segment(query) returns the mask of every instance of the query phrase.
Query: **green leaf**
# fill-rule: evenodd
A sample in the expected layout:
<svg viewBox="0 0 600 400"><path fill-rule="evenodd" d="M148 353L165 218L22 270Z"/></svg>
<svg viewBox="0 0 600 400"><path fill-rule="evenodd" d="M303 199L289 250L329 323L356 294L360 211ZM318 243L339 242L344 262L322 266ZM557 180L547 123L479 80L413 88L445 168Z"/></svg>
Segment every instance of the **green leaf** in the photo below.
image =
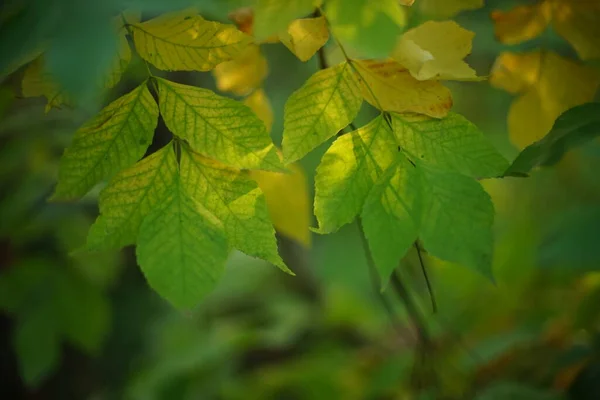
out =
<svg viewBox="0 0 600 400"><path fill-rule="evenodd" d="M181 175L183 184L190 195L199 202L222 222L231 245L246 254L266 260L272 263L287 272L289 271L278 254L275 232L269 217L266 202L263 194L256 183L245 173L194 153L187 146L183 146L181 154Z"/></svg>
<svg viewBox="0 0 600 400"><path fill-rule="evenodd" d="M397 145L388 125L383 116L379 116L363 127L355 131L340 136L331 146L324 155L316 173L315 182L315 198L314 211L318 221L320 233L330 233L335 231L345 224L351 222L360 211L369 192L374 184L393 161L398 153Z"/></svg>
<svg viewBox="0 0 600 400"><path fill-rule="evenodd" d="M424 197L423 179L420 175L419 169L412 165L404 155L397 153L397 158L373 188L366 199L361 215L364 232L369 244L373 259L379 271L384 287L387 283L390 276L410 247L417 240L424 204Z"/></svg>
<svg viewBox="0 0 600 400"><path fill-rule="evenodd" d="M252 38L237 30L235 26L205 20L194 12L169 13L148 21L131 25L135 46L140 56L161 70L209 71L221 62L230 60L240 53L248 44L252 42Z"/></svg>
<svg viewBox="0 0 600 400"><path fill-rule="evenodd" d="M144 219L140 229L136 252L139 264L151 287L178 308L190 308L196 306L205 295L214 289L223 272L229 249L222 224L196 201L186 193L180 178L177 176L168 197Z"/></svg>
<svg viewBox="0 0 600 400"><path fill-rule="evenodd" d="M362 104L362 98L359 83L354 74L350 65L345 62L336 66L319 71L309 78L307 82L298 90L291 95L285 105L284 115L283 152L285 162L289 163L298 160L329 138L348 125L356 116Z"/></svg>
<svg viewBox="0 0 600 400"><path fill-rule="evenodd" d="M100 216L92 226L88 235L87 247L91 250L95 250L113 248L117 249L135 243L142 220L157 206L165 201L173 187L177 174L177 162L171 144L163 148L129 168L118 173L100 193L99 200Z"/></svg>
<svg viewBox="0 0 600 400"><path fill-rule="evenodd" d="M426 250L431 254L444 260L461 264L479 271L486 276L491 277L491 266L493 246L492 228L494 217L494 209L493 204L489 196L478 182L471 178L449 171L430 168L419 164L417 168L421 169L426 185L425 203L420 235Z"/></svg>
<svg viewBox="0 0 600 400"><path fill-rule="evenodd" d="M479 178L500 176L505 169L508 163L491 144L477 127L459 114L449 113L447 117L440 119L436 119L420 116L393 114L393 121L394 133L403 151L414 161L418 160L423 163L443 169L448 169L466 175Z"/></svg>
<svg viewBox="0 0 600 400"><path fill-rule="evenodd" d="M258 41L262 41L266 39L270 36L286 30L288 26L293 20L310 14L320 2L319 0L288 0L284 1L278 0L258 0L254 10L254 16L253 33Z"/></svg>
<svg viewBox="0 0 600 400"><path fill-rule="evenodd" d="M545 137L525 148L513 162L503 175L507 176L524 176L537 166L550 166L559 162L566 152L572 148L582 145L600 135L600 102L583 104L570 109L565 112L556 120L552 129Z"/></svg>
<svg viewBox="0 0 600 400"><path fill-rule="evenodd" d="M25 97L35 97L44 96L47 100L47 104L45 108L46 113L53 108L60 108L65 105L72 105L72 101L69 95L56 83L54 78L46 71L44 57L39 57L28 65L23 76L22 85L22 95Z"/></svg>
<svg viewBox="0 0 600 400"><path fill-rule="evenodd" d="M61 356L61 349L57 323L54 319L55 315L50 305L42 306L34 308L27 313L20 316L17 322L13 335L14 348L17 356L20 375L25 383L31 387L36 387L47 377L58 368Z"/></svg>
<svg viewBox="0 0 600 400"><path fill-rule="evenodd" d="M204 156L216 159L226 164L243 169L262 169L278 171L283 168L263 122L246 106L240 102L218 95L207 89L184 85L157 78L159 90L159 98L160 110L166 125L174 134L187 140L193 149Z"/></svg>
<svg viewBox="0 0 600 400"><path fill-rule="evenodd" d="M95 185L102 180L111 177L119 171L132 165L142 157L150 144L158 121L158 107L154 99L148 90L145 82L134 90L114 101L98 113L95 117L80 128L76 133L72 145L66 149L60 163L58 183L53 200L74 200L84 195Z"/></svg>

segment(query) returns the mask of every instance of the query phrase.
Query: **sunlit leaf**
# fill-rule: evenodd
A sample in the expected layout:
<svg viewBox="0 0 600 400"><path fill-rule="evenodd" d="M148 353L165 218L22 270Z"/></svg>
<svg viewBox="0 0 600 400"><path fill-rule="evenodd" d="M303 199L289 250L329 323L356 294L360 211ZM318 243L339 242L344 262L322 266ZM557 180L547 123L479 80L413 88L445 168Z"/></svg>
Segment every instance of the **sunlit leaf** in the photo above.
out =
<svg viewBox="0 0 600 400"><path fill-rule="evenodd" d="M361 88L364 98L372 105L385 111L402 112L411 112L423 114L438 118L445 116L452 106L451 92L438 81L420 81L414 78L408 70L395 61L391 60L385 61L361 60L352 62L357 68L361 81Z"/></svg>
<svg viewBox="0 0 600 400"><path fill-rule="evenodd" d="M458 263L476 270L486 276L490 277L492 273L491 268L493 245L492 228L494 217L494 209L493 204L489 196L478 182L471 178L449 171L431 168L418 165L422 172L426 187L425 203L420 233L420 237L426 250L432 255L447 261Z"/></svg>
<svg viewBox="0 0 600 400"><path fill-rule="evenodd" d="M302 61L307 61L329 40L329 32L325 18L322 16L316 18L296 19L288 26L287 30L279 34L279 38L284 45Z"/></svg>
<svg viewBox="0 0 600 400"><path fill-rule="evenodd" d="M449 113L446 117L440 120L425 117L393 114L393 121L394 133L401 148L414 161L418 160L426 164L441 168L455 171L462 174L478 178L501 176L509 164L491 144L477 127L459 114Z"/></svg>
<svg viewBox="0 0 600 400"><path fill-rule="evenodd" d="M364 202L372 187L395 158L398 151L396 143L388 125L383 116L379 116L365 126L355 131L343 135L334 142L324 155L318 168L315 179L315 198L314 211L318 221L320 233L329 233L335 231L345 224L350 222L359 214Z"/></svg>
<svg viewBox="0 0 600 400"><path fill-rule="evenodd" d="M520 5L506 12L498 11L492 12L491 16L494 22L495 34L499 41L506 44L517 44L524 41L532 39L538 36L545 30L551 19L552 11L552 4L547 1L542 1L531 5Z"/></svg>
<svg viewBox="0 0 600 400"><path fill-rule="evenodd" d="M166 299L179 308L190 308L196 306L205 295L213 290L224 270L224 266L229 250L225 234L221 223L195 200L188 195L179 177L175 177L167 196L144 220L141 224L136 252L139 264L150 286Z"/></svg>
<svg viewBox="0 0 600 400"><path fill-rule="evenodd" d="M362 103L359 85L350 65L345 62L336 66L318 71L298 90L291 95L286 102L284 115L283 150L284 159L286 163L292 162L301 158L320 144L348 125L356 116Z"/></svg>
<svg viewBox="0 0 600 400"><path fill-rule="evenodd" d="M253 31L254 35L258 41L262 41L272 35L284 31L293 20L310 14L322 2L319 0L289 0L284 1L278 0L258 0L254 10L254 20Z"/></svg>
<svg viewBox="0 0 600 400"><path fill-rule="evenodd" d="M393 58L409 70L413 77L419 80L441 79L452 80L477 80L476 72L463 60L471 51L474 33L463 28L453 21L438 22L429 21L404 33L395 48L391 56Z"/></svg>
<svg viewBox="0 0 600 400"><path fill-rule="evenodd" d="M262 89L257 89L244 99L244 104L250 108L254 112L258 118L262 120L265 125L267 132L270 132L272 127L274 117L272 108L268 98L264 90Z"/></svg>
<svg viewBox="0 0 600 400"><path fill-rule="evenodd" d="M492 71L491 81L492 85L522 94L518 99L514 100L510 108L508 118L508 127L511 140L517 147L522 148L544 137L550 130L556 118L565 111L580 104L592 101L600 83L600 75L591 68L579 65L562 57L550 52L534 52L524 54L502 53L497 60Z"/></svg>
<svg viewBox="0 0 600 400"><path fill-rule="evenodd" d="M380 274L383 285L387 283L391 274L410 247L417 238L423 212L425 207L423 182L419 170L406 159L402 154L398 153L396 161L392 164L370 192L364 205L361 216L364 229L374 261Z"/></svg>
<svg viewBox="0 0 600 400"><path fill-rule="evenodd" d="M233 26L205 20L193 12L180 12L163 15L145 22L130 25L133 35L135 46L140 56L158 68L164 70L191 70L206 71L210 70L220 63L234 58L251 42L251 38L238 30Z"/></svg>
<svg viewBox="0 0 600 400"><path fill-rule="evenodd" d="M72 144L66 150L61 160L57 187L53 199L69 200L78 198L84 195L96 184L102 180L111 177L119 171L132 165L142 157L150 144L158 121L158 107L144 82L134 90L114 101L98 113L94 118L79 129L75 134Z"/></svg>
<svg viewBox="0 0 600 400"><path fill-rule="evenodd" d="M235 169L196 154L184 146L181 153L181 174L183 184L190 195L221 221L232 246L249 255L266 260L288 272L286 266L278 255L274 229L270 220L264 196L257 184L247 174Z"/></svg>
<svg viewBox="0 0 600 400"><path fill-rule="evenodd" d="M99 198L100 215L90 229L87 244L88 248L93 249L119 248L135 243L140 226L144 218L167 199L177 177L177 162L171 144L145 158L129 168L118 173L101 192Z"/></svg>
<svg viewBox="0 0 600 400"><path fill-rule="evenodd" d="M566 152L575 147L582 145L600 135L600 103L589 103L572 108L560 115L554 124L551 130L545 137L525 148L513 162L505 173L507 175L515 175L520 176L529 173L535 166L548 166L556 164L563 157Z"/></svg>
<svg viewBox="0 0 600 400"><path fill-rule="evenodd" d="M207 89L180 84L157 78L159 93L159 105L162 116L169 130L178 136L187 140L192 148L201 154L218 160L224 163L238 168L251 169L281 170L281 164L273 145L262 121L247 107L240 102L218 95Z"/></svg>
<svg viewBox="0 0 600 400"><path fill-rule="evenodd" d="M265 197L270 218L278 232L300 243L306 247L310 247L311 239L309 228L310 222L310 207L305 175L300 165L292 164L287 166L290 172L284 173L261 171L251 171L250 176L257 182Z"/></svg>
<svg viewBox="0 0 600 400"><path fill-rule="evenodd" d="M255 45L249 45L236 57L233 60L224 62L216 66L213 72L219 90L236 94L241 96L249 93L261 85L268 72L268 68L267 61L261 53L259 46Z"/></svg>

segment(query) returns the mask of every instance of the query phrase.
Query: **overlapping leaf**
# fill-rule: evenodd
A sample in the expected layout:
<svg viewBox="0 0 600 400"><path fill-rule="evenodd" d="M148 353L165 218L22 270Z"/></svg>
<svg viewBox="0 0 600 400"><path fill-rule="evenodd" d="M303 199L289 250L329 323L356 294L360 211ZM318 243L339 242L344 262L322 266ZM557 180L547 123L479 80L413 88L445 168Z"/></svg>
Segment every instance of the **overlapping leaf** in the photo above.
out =
<svg viewBox="0 0 600 400"><path fill-rule="evenodd" d="M365 60L353 61L361 79L361 90L364 97L370 104L384 111L403 112L414 112L440 118L446 115L452 106L451 92L438 81L419 81L412 76L409 71L397 62L392 60L385 61Z"/></svg>
<svg viewBox="0 0 600 400"><path fill-rule="evenodd" d="M69 200L76 199L84 195L96 184L104 179L109 178L121 170L130 166L142 157L151 142L158 119L158 107L145 82L134 90L114 101L102 110L90 121L83 126L76 132L71 146L67 148L60 162L58 184L53 199Z"/></svg>
<svg viewBox="0 0 600 400"><path fill-rule="evenodd" d="M375 185L366 199L361 215L364 232L369 244L373 258L381 276L384 286L395 268L411 246L418 237L421 220L426 203L423 192L426 188L420 176L420 170L410 163L402 154L398 153L395 161Z"/></svg>
<svg viewBox="0 0 600 400"><path fill-rule="evenodd" d="M441 22L429 21L404 33L398 42L391 56L410 71L411 75L419 80L441 79L450 80L477 80L476 72L463 60L471 51L474 33L463 28L453 21L447 21Z"/></svg>
<svg viewBox="0 0 600 400"><path fill-rule="evenodd" d="M216 66L213 72L215 77L218 89L222 91L228 91L241 96L246 95L261 85L268 72L268 67L267 62L257 45L249 45L236 57L233 60L224 62Z"/></svg>
<svg viewBox="0 0 600 400"><path fill-rule="evenodd" d="M262 120L265 125L267 132L270 132L272 127L274 117L272 108L268 98L264 90L262 89L257 89L244 99L244 104L250 108L254 112L258 118Z"/></svg>
<svg viewBox="0 0 600 400"><path fill-rule="evenodd" d="M130 25L135 45L140 56L158 68L164 70L190 70L209 71L221 62L230 60L236 56L251 42L251 38L238 30L233 26L205 20L193 11L167 14L145 22Z"/></svg>
<svg viewBox="0 0 600 400"><path fill-rule="evenodd" d="M192 308L208 293L213 290L224 269L224 265L229 252L226 236L221 223L195 200L188 195L179 176L176 176L167 196L144 220L140 228L136 252L139 264L150 286L178 308Z"/></svg>
<svg viewBox="0 0 600 400"><path fill-rule="evenodd" d="M484 3L484 0L418 0L415 6L419 8L422 13L430 17L441 19L445 19L450 18L463 11L474 10L483 7Z"/></svg>
<svg viewBox="0 0 600 400"><path fill-rule="evenodd" d="M91 249L113 248L118 249L126 245L135 244L139 229L144 218L168 198L177 178L177 163L171 144L167 146L140 161L131 167L118 173L101 192L99 198L100 215L90 229L87 246Z"/></svg>
<svg viewBox="0 0 600 400"><path fill-rule="evenodd" d="M249 108L237 101L217 95L213 92L207 89L184 85L157 78L160 110L166 125L176 135L187 140L193 149L203 155L220 161L231 166L244 169L281 170L281 163L263 123Z"/></svg>
<svg viewBox="0 0 600 400"><path fill-rule="evenodd" d="M315 198L314 211L319 224L319 233L329 233L335 231L345 224L350 222L359 214L365 200L373 185L381 176L395 158L398 151L397 146L391 131L383 116L379 116L362 128L339 137L325 153L317 170L315 181Z"/></svg>
<svg viewBox="0 0 600 400"><path fill-rule="evenodd" d="M477 127L459 114L451 113L446 118L439 120L420 116L394 115L393 119L394 133L401 148L412 159L440 168L451 170L466 175L480 178L501 176L509 164L489 142Z"/></svg>
<svg viewBox="0 0 600 400"><path fill-rule="evenodd" d="M320 144L348 125L356 116L360 108L362 101L360 94L359 84L349 64L345 62L336 66L322 70L316 73L298 90L291 95L286 103L284 114L283 153L286 162L292 162L301 158Z"/></svg>
<svg viewBox="0 0 600 400"><path fill-rule="evenodd" d="M271 35L284 31L287 27L294 19L305 16L311 13L321 2L320 0L291 0L287 1L273 0L258 0L254 10L254 18L255 22L253 26L253 33L257 40L261 41L267 38Z"/></svg>
<svg viewBox="0 0 600 400"><path fill-rule="evenodd" d="M565 111L580 104L592 101L600 84L600 75L591 68L577 64L551 52L533 52L524 54L504 53L496 60L490 81L492 85L514 93L521 93L520 97L513 102L510 108L508 118L508 127L511 140L517 147L522 148L544 137L550 130L556 118Z"/></svg>
<svg viewBox="0 0 600 400"><path fill-rule="evenodd" d="M22 86L22 93L24 97L35 97L44 96L47 100L47 104L45 108L46 113L53 108L60 108L65 105L72 105L72 101L66 92L58 85L50 74L45 71L43 58L39 57L28 65L23 77Z"/></svg>
<svg viewBox="0 0 600 400"><path fill-rule="evenodd" d="M288 26L287 30L279 34L280 41L294 54L302 61L307 61L329 40L329 32L325 18L321 16L316 18L308 18L295 20Z"/></svg>
<svg viewBox="0 0 600 400"><path fill-rule="evenodd" d="M240 171L199 155L184 146L181 153L181 174L183 184L190 195L221 221L232 246L249 255L266 260L283 269L288 271L286 266L278 255L273 226L270 220L264 196L256 183L245 174Z"/></svg>

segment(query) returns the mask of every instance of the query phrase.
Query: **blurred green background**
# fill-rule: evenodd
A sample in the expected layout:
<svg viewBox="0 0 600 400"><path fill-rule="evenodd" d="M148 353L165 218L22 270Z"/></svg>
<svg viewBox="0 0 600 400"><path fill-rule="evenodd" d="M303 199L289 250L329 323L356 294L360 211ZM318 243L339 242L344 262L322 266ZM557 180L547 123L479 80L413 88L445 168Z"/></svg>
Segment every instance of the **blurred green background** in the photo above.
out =
<svg viewBox="0 0 600 400"><path fill-rule="evenodd" d="M399 320L391 320L372 281L355 223L330 236L313 235L310 250L284 237L279 238L281 255L298 276L290 277L270 265L238 253L232 254L219 287L192 313L177 312L148 287L136 264L133 250L91 255L77 250L84 244L88 229L97 215L96 190L77 204L47 203L56 181L58 160L76 128L106 101L130 90L146 75L145 65L135 56L125 76L103 99L95 99L78 70L69 79L85 101L85 108L44 111L44 100L20 98L20 70L4 78L0 92L0 309L0 399L290 399L600 399L600 245L598 231L600 224L600 145L597 141L569 153L557 167L537 171L528 178L508 178L483 182L497 209L496 225L495 283L462 266L444 264L424 255L439 309L434 314L415 251L411 251L399 269L424 319L433 344L424 349L400 301L389 288L385 294ZM506 117L512 96L485 83L450 83L455 102L454 110L476 123L510 160L518 153L508 140ZM11 61L5 54L27 55L46 34L43 21L53 24L53 1L7 2L0 34L4 71ZM262 45L270 71L264 87L274 109L273 140L280 143L284 102L318 68L316 58L302 64L281 43ZM72 54L79 54L78 63L94 62L104 50L101 41L80 43L98 34L93 23L109 8L66 0L75 16L54 38L56 71L71 71ZM467 59L481 75L487 75L498 53L509 48L496 42L489 14L494 8L506 9L517 3L495 0L478 10L461 13L455 20L476 33L473 52ZM512 50L546 48L576 59L571 47L551 32ZM170 73L174 81L215 89L214 78L208 73ZM312 196L314 171L331 140L301 161ZM207 7L208 17L224 21L233 1ZM11 8L38 7L36 15L25 13L19 25L9 18ZM10 44L14 26L23 28L24 45ZM154 149L164 142L167 130L160 121ZM375 111L364 106L357 124L366 123ZM147 2L149 16L162 10L162 1ZM429 17L414 11L409 24L415 25Z"/></svg>

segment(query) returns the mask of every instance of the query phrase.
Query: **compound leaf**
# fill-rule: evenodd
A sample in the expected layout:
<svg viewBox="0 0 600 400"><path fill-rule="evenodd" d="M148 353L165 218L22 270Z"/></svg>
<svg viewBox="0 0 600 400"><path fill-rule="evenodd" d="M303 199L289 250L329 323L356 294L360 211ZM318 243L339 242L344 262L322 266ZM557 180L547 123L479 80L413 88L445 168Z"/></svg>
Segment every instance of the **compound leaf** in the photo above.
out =
<svg viewBox="0 0 600 400"><path fill-rule="evenodd" d="M252 41L251 37L239 31L235 26L223 24L206 20L192 11L166 14L145 22L130 24L135 45L140 56L161 70L209 71L222 62L232 59L238 54Z"/></svg>
<svg viewBox="0 0 600 400"><path fill-rule="evenodd" d="M362 103L358 81L354 75L351 66L345 62L336 66L319 71L309 78L304 85L290 96L285 105L284 116L283 149L285 163L293 162L301 158L320 144L348 125L356 116Z"/></svg>
<svg viewBox="0 0 600 400"><path fill-rule="evenodd" d="M216 94L210 90L176 83L157 78L159 93L159 100L160 110L166 125L174 134L187 140L192 149L207 157L213 158L231 166L243 169L252 169L281 170L282 166L279 158L263 123L248 107L237 101Z"/></svg>
<svg viewBox="0 0 600 400"><path fill-rule="evenodd" d="M406 152L413 161L419 160L430 165L455 171L465 175L479 178L500 176L506 170L508 163L489 142L477 127L461 115L454 113L450 113L443 119L434 119L421 116L414 116L393 114L393 120L394 134L404 152Z"/></svg>
<svg viewBox="0 0 600 400"><path fill-rule="evenodd" d="M196 306L205 295L213 290L224 270L224 265L229 253L227 241L222 225L217 219L186 193L180 178L176 177L168 196L144 220L141 224L136 252L139 264L150 286L177 308L190 308Z"/></svg>
<svg viewBox="0 0 600 400"><path fill-rule="evenodd" d="M163 203L173 189L177 175L177 162L171 145L169 144L131 167L118 173L100 193L99 200L100 216L92 226L88 235L87 247L92 250L113 248L117 249L127 245L135 243L140 226L143 220L154 208Z"/></svg>
<svg viewBox="0 0 600 400"><path fill-rule="evenodd" d="M388 124L383 116L379 116L365 126L355 131L340 136L331 146L324 155L317 169L315 180L315 198L314 211L318 221L320 233L330 233L335 231L343 225L352 221L360 212L366 198L373 185L394 160L398 151L396 143Z"/></svg>
<svg viewBox="0 0 600 400"><path fill-rule="evenodd" d="M114 101L98 113L95 117L80 128L75 134L73 142L66 150L60 162L58 183L53 199L68 200L76 199L84 195L96 184L102 180L111 177L119 171L132 165L142 157L150 144L158 121L158 107L145 82L134 90Z"/></svg>

